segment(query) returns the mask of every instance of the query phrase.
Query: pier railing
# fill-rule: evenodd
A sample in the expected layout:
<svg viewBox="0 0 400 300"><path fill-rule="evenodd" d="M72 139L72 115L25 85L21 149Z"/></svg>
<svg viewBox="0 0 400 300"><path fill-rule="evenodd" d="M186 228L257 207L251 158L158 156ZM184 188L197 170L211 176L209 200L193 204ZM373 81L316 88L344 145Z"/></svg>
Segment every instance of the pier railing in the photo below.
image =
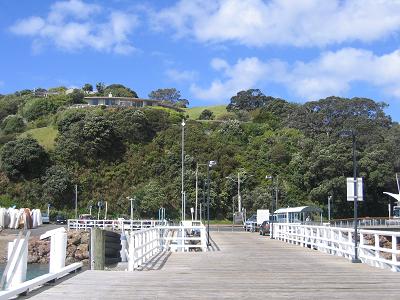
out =
<svg viewBox="0 0 400 300"><path fill-rule="evenodd" d="M159 226L136 231L132 230L129 235L128 244L128 250L126 254L128 258L128 270L132 271L144 265L156 254L162 251L170 251L175 252L180 251L184 252L191 251L207 251L207 243L206 230L204 225L198 226Z"/></svg>
<svg viewBox="0 0 400 300"><path fill-rule="evenodd" d="M279 240L289 243L313 249L333 255L344 257L348 259L354 258L354 229L350 228L345 228L321 226L313 226L285 223L274 223L274 237ZM372 266L388 269L396 272L400 272L400 262L398 256L400 259L400 232L369 230L361 229L359 232L358 255L362 262Z"/></svg>
<svg viewBox="0 0 400 300"><path fill-rule="evenodd" d="M122 229L131 231L134 230L140 230L157 226L168 225L168 221L164 220L121 220L123 219L117 220L98 220L76 219L68 219L67 224L69 230L83 230L87 231L94 227L103 229L116 230L120 231Z"/></svg>
<svg viewBox="0 0 400 300"><path fill-rule="evenodd" d="M20 233L17 239L9 244L8 262L0 283L0 299L8 299L23 294L27 294L31 290L76 271L82 268L82 262L73 263L65 267L65 265L67 242L67 234L64 228L60 228L48 231L39 238L43 239L50 238L50 256L49 273L37 277L30 280L26 281L28 246L30 231L27 232L26 236L22 238L22 233Z"/></svg>
<svg viewBox="0 0 400 300"><path fill-rule="evenodd" d="M362 218L358 219L357 224L360 228L365 227L381 227L400 226L400 219L394 218L381 217L379 218ZM354 227L354 223L353 219L340 219L336 220L333 220L330 222L330 226L339 227Z"/></svg>

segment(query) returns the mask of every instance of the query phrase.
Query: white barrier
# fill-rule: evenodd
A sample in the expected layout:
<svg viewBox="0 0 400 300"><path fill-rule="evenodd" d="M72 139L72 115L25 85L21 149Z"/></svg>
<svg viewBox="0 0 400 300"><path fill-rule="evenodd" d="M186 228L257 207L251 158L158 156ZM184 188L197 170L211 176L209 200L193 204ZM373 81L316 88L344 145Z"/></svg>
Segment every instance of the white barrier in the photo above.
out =
<svg viewBox="0 0 400 300"><path fill-rule="evenodd" d="M279 240L304 247L308 247L323 252L333 255L340 256L350 259L354 258L354 229L350 228L346 228L319 226L314 226L286 223L274 223L274 237ZM400 252L398 248L400 237L400 232L388 231L381 231L360 229L359 232L358 255L362 262L372 266L388 269L396 272L400 272L400 262L396 259ZM384 247L381 243L386 240L391 247Z"/></svg>
<svg viewBox="0 0 400 300"><path fill-rule="evenodd" d="M129 238L129 250L127 254L128 260L128 270L132 271L143 265L150 260L152 256L153 256L161 251L182 251L184 252L197 249L203 251L207 251L207 245L206 230L204 225L199 226L159 226L152 228L145 229L137 231L131 231Z"/></svg>
<svg viewBox="0 0 400 300"><path fill-rule="evenodd" d="M166 220L94 220L68 219L67 224L68 230L83 230L87 231L91 228L95 227L103 229L116 230L139 230L147 228L151 228L157 226L164 226L169 224Z"/></svg>
<svg viewBox="0 0 400 300"><path fill-rule="evenodd" d="M24 241L27 239L21 239L17 245L17 238L12 242L8 242L8 260L12 259L11 264L11 271L6 274L7 287L14 287L18 285L26 280L27 265L28 249L28 243ZM16 251L17 255L11 256L14 246L17 246Z"/></svg>

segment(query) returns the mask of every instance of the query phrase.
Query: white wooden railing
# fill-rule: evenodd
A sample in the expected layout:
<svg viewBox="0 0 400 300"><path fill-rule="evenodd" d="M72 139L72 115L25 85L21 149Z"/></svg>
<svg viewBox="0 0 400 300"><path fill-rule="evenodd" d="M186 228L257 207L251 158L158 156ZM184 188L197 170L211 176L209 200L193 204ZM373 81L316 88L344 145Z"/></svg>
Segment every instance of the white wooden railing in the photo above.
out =
<svg viewBox="0 0 400 300"><path fill-rule="evenodd" d="M28 246L29 230L25 238L21 239L21 233L19 236L14 242L9 242L9 259L1 281L0 299L8 299L17 296L21 294L25 294L31 290L62 277L70 273L82 268L82 261L65 266L67 242L67 234L64 228L60 228L48 231L40 237L42 239L51 238L50 251L50 256L49 273L42 275L30 280L26 281Z"/></svg>
<svg viewBox="0 0 400 300"><path fill-rule="evenodd" d="M165 220L121 220L123 219L117 220L92 220L72 219L68 219L67 224L69 230L89 230L90 228L97 227L103 229L120 230L124 229L125 230L139 230L152 227L164 225L168 225L168 222Z"/></svg>
<svg viewBox="0 0 400 300"><path fill-rule="evenodd" d="M385 227L396 226L400 226L400 219L396 219L392 218L391 219L381 217L383 218L364 218L358 219L357 225L361 228L364 227ZM333 220L330 222L330 226L339 227L354 227L354 223L353 219L341 219L337 220Z"/></svg>
<svg viewBox="0 0 400 300"><path fill-rule="evenodd" d="M322 226L314 226L286 223L275 223L273 231L276 239L289 243L321 251L332 255L341 256L350 259L354 258L354 229L350 228L345 228ZM359 232L358 256L362 262L373 266L393 270L391 271L400 272L400 263L397 258L400 253L400 242L400 232L388 231L381 231L360 229ZM387 241L387 245L382 245L383 241Z"/></svg>
<svg viewBox="0 0 400 300"><path fill-rule="evenodd" d="M128 258L128 270L132 271L147 263L154 255L162 251L182 251L184 252L193 250L196 251L207 251L207 240L205 226L201 225L199 226L159 226L136 231L132 230L129 235L128 242L128 250L126 254Z"/></svg>

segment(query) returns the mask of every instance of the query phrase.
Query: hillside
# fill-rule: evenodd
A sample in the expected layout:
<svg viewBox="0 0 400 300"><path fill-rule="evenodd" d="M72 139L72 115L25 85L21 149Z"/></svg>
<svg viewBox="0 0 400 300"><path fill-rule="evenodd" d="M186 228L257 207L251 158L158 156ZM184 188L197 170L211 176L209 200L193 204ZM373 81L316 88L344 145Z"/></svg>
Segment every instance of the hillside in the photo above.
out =
<svg viewBox="0 0 400 300"><path fill-rule="evenodd" d="M226 113L227 113L226 106L227 105L217 105L215 106L201 106L197 107L187 108L185 110L189 116L189 118L193 120L197 120L203 110L207 109L214 113L215 118L217 118L222 115Z"/></svg>
<svg viewBox="0 0 400 300"><path fill-rule="evenodd" d="M168 218L179 218L181 203L181 121L187 113L190 117L185 128L185 169L184 180L188 212L196 196L196 167L198 165L199 199L206 195L207 161L214 160L218 164L210 170L210 218L230 219L237 206L237 173L242 178L240 189L243 205L250 214L260 208L271 208L274 188L278 187L278 207L314 205L325 210L328 196L334 200L332 218L350 217L352 213L352 204L346 201L346 177L352 175L352 139L339 137L341 130L351 128L357 131L357 156L359 175L365 179L365 200L360 206L360 216L385 216L388 200L382 192L396 190L394 175L400 168L400 126L383 112L384 104L363 98L351 99L332 97L299 105L261 94L254 98L250 92L230 103L232 111L218 122L200 122L196 120L203 109L213 110L217 118L226 113L225 106L215 106L188 108L185 113L166 108L146 107L108 107L70 108L71 104L77 103L75 96L61 95L39 98L27 92L0 97L0 206L15 203L19 206L38 207L44 209L49 202L56 209L67 212L73 208L74 185L78 185L79 213L87 213L90 205L97 212L96 203L107 200L109 216L129 214L129 204L125 197L136 197L134 217L155 218L160 207L166 208ZM273 176L274 180L266 180L266 175Z"/></svg>
<svg viewBox="0 0 400 300"><path fill-rule="evenodd" d="M39 128L36 128L28 130L20 135L19 138L24 138L30 136L38 141L38 143L42 146L47 150L52 150L54 149L55 141L58 131L51 126L47 127Z"/></svg>

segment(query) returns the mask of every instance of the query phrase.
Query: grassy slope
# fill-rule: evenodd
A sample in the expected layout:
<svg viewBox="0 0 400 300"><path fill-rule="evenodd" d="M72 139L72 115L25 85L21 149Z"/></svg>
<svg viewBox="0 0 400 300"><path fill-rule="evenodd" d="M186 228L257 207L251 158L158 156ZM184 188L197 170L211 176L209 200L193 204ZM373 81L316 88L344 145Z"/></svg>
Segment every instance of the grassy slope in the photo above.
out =
<svg viewBox="0 0 400 300"><path fill-rule="evenodd" d="M52 150L54 147L55 139L57 135L58 131L52 127L42 127L44 128L39 128L31 129L21 134L20 137L25 137L29 135L33 138L37 140L41 146L42 145L46 150Z"/></svg>
<svg viewBox="0 0 400 300"><path fill-rule="evenodd" d="M192 119L198 119L199 116L204 109L207 109L213 112L215 116L216 117L227 112L226 109L226 105L220 105L216 106L205 106L189 108L185 109L191 120Z"/></svg>

